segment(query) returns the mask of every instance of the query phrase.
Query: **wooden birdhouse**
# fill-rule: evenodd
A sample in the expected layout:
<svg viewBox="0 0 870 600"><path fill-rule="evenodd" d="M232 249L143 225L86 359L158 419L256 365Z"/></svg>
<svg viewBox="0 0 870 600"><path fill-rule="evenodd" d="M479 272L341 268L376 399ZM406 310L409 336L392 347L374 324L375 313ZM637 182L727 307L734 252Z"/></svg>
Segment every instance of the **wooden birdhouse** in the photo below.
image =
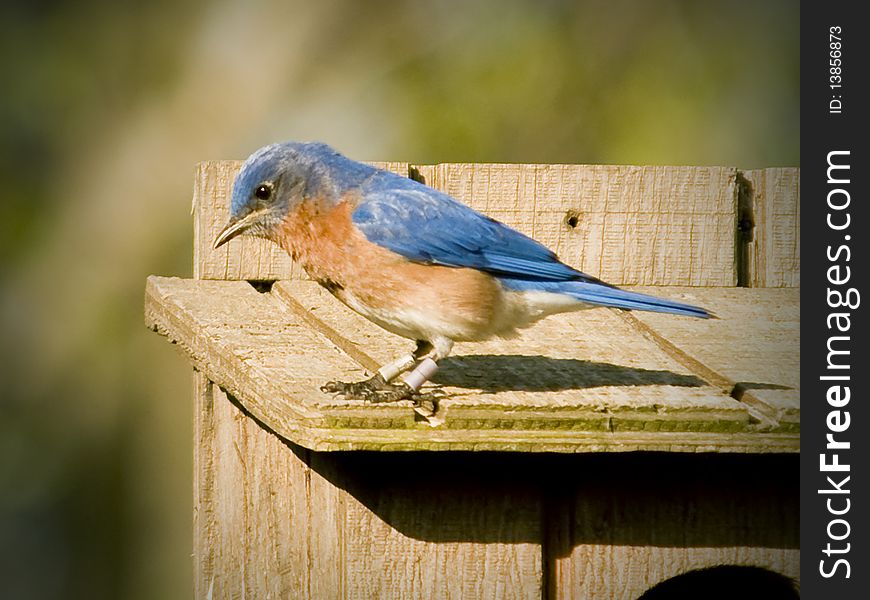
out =
<svg viewBox="0 0 870 600"><path fill-rule="evenodd" d="M178 346L194 368L194 566L196 598L279 598L634 599L659 585L754 585L752 576L799 577L799 171L795 169L738 170L734 168L468 164L421 166L389 162L379 166L423 181L548 245L564 262L611 283L712 309L718 320L600 309L549 317L514 339L457 345L433 381L441 396L435 413L407 402L375 404L344 400L319 390L328 379L360 380L414 345L375 326L320 289L277 245L242 237L214 251L210 242L228 219L228 196L240 162L218 161L198 165L194 199L194 279L149 277L144 301L147 324Z"/></svg>

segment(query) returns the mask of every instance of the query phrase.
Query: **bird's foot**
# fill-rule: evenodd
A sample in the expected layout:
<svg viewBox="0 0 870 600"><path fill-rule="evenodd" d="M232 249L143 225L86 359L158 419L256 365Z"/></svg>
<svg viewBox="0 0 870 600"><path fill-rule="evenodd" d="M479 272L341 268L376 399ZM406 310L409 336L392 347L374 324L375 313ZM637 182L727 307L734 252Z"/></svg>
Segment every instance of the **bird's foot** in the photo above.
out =
<svg viewBox="0 0 870 600"><path fill-rule="evenodd" d="M369 379L358 382L351 382L331 381L321 386L321 391L328 393L336 393L348 400L361 400L374 403L387 402L393 402L412 399L416 391L403 382L389 383L378 373Z"/></svg>
<svg viewBox="0 0 870 600"><path fill-rule="evenodd" d="M334 393L342 396L347 400L360 400L372 403L396 402L404 400L410 400L417 406L430 410L433 414L437 409L439 397L444 395L437 390L427 393L423 393L413 388L404 382L391 383L384 380L380 374L375 374L372 378L358 382L350 382L330 381L320 387L321 391L328 393Z"/></svg>

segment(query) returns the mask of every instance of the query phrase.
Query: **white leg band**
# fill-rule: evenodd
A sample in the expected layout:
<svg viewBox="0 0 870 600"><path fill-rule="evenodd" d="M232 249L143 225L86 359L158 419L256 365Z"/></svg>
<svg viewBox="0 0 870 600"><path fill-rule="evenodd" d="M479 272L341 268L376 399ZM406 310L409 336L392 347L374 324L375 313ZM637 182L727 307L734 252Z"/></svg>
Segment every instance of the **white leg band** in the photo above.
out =
<svg viewBox="0 0 870 600"><path fill-rule="evenodd" d="M417 390L438 371L438 365L432 358L426 358L411 372L404 377L404 382L415 391Z"/></svg>
<svg viewBox="0 0 870 600"><path fill-rule="evenodd" d="M377 371L385 381L389 382L394 379L399 375L414 366L416 360L411 354L407 354L383 366Z"/></svg>

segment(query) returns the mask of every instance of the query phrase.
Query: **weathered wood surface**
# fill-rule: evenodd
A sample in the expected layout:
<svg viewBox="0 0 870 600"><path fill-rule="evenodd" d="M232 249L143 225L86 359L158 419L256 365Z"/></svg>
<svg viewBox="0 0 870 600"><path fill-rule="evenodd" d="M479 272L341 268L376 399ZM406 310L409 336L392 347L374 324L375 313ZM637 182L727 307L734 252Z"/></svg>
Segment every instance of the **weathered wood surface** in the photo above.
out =
<svg viewBox="0 0 870 600"><path fill-rule="evenodd" d="M776 452L797 450L797 432L777 432L778 423L758 419L750 406L704 380L704 373L679 362L611 310L598 310L552 317L522 333L517 339L476 344L459 344L434 380L446 395L436 416L424 420L409 403L374 405L346 401L321 392L318 387L329 379L362 379L377 364L407 350L407 342L380 330L321 292L314 282L278 282L270 293L261 293L245 282L197 281L152 277L147 286L146 309L148 323L183 348L195 366L241 401L247 410L285 438L312 449L472 449L576 452L608 450L737 451ZM725 336L730 324L725 320L705 321L671 317L685 322L689 337L704 339ZM714 310L728 309L728 289L693 289L696 300ZM762 297L765 289L747 292Z"/></svg>
<svg viewBox="0 0 870 600"><path fill-rule="evenodd" d="M799 289L790 288L766 289L762 295L749 288L721 289L716 311L720 319L714 324L716 334L702 337L682 319L673 319L661 314L637 312L629 314L650 328L676 353L681 353L703 364L711 373L700 375L715 385L720 382L723 388L730 389L732 396L753 407L761 419L770 419L779 431L799 431L800 415L800 306ZM638 288L639 291L691 299L692 290L688 288Z"/></svg>
<svg viewBox="0 0 870 600"><path fill-rule="evenodd" d="M742 453L798 452L797 292L793 290L734 290L726 286L795 287L799 285L799 170L559 165L377 165L436 187L542 241L572 265L617 284L711 286L646 290L708 306L723 318L712 323L655 314L599 311L552 317L512 341L458 345L436 380L449 393L435 419L425 420L408 404L377 406L341 402L317 391L325 379L361 377L411 345L368 323L308 282L279 281L265 294L244 282L307 279L280 249L264 241L241 237L214 252L210 244L228 217L229 192L241 161L210 161L198 165L193 208L195 228L194 275L203 282L151 279L146 296L147 323L179 344L196 367L194 552L196 597L395 598L635 598L657 582L691 569L717 564L753 564L798 577L797 455L753 455L750 470ZM471 450L475 452L317 452L309 450ZM628 450L661 450L665 453L622 453Z"/></svg>
<svg viewBox="0 0 870 600"><path fill-rule="evenodd" d="M723 167L691 167L517 164L439 164L431 171L432 186L533 237L557 253L563 262L617 285L660 285L733 286L736 282L735 263L735 230L737 203L736 169Z"/></svg>
<svg viewBox="0 0 870 600"><path fill-rule="evenodd" d="M719 167L656 167L571 165L446 164L433 166L410 166L406 163L372 163L399 174L410 174L544 243L569 264L615 284L730 286L736 283L735 251L737 203L736 169ZM242 237L216 250L210 248L215 236L226 223L232 181L241 165L239 161L212 161L199 164L194 192L195 252L194 277L203 279L248 280L305 279L305 274L276 246L262 240Z"/></svg>
<svg viewBox="0 0 870 600"><path fill-rule="evenodd" d="M695 456L654 454L630 456L589 456L581 479L562 480L551 491L547 516L551 535L547 547L553 560L549 565L553 586L550 598L578 600L595 599L634 600L653 585L687 571L720 565L754 565L799 580L800 554L799 523L799 464L796 456L755 456L749 469L746 456L722 455ZM567 472L571 459L587 457L566 457L560 467ZM576 464L571 472L582 472Z"/></svg>
<svg viewBox="0 0 870 600"><path fill-rule="evenodd" d="M723 167L678 167L583 165L463 164L413 165L401 162L370 163L401 175L409 175L447 193L545 243L571 265L618 285L661 285L732 286L740 279L749 287L799 287L800 278L799 235L800 169L774 168L744 171ZM306 279L306 275L279 248L262 240L241 237L215 251L210 243L227 221L230 191L242 161L206 161L197 166L193 203L194 227L194 276L201 279L248 280Z"/></svg>
<svg viewBox="0 0 870 600"><path fill-rule="evenodd" d="M489 598L522 599L542 598L541 498L517 473L503 478L462 476L424 460L379 468L366 455L334 454L325 456L284 441L249 416L201 374L196 374L197 404L195 503L195 597L306 598Z"/></svg>
<svg viewBox="0 0 870 600"><path fill-rule="evenodd" d="M240 161L210 161L198 165L193 206L195 229L194 275L203 282L151 279L146 296L147 323L180 345L196 367L194 552L196 597L393 598L635 598L657 582L689 570L717 564L753 564L798 577L797 455L753 455L750 470L742 453L797 452L800 398L797 383L798 299L794 290L734 290L726 286L795 287L799 285L799 170L559 165L377 165L436 187L542 241L572 265L617 284L710 286L646 290L710 307L723 319L705 322L662 315L600 311L551 317L513 341L458 345L436 380L448 395L435 419L425 420L408 404L377 406L341 402L317 391L325 379L359 378L410 346L355 315L311 283L279 281L263 294L244 282L307 279L280 249L264 241L242 237L214 252L210 244L228 217L229 193ZM316 452L309 450L471 450L475 452ZM622 453L628 450L661 450L667 453ZM581 454L539 455L535 450ZM488 453L479 450L533 451Z"/></svg>
<svg viewBox="0 0 870 600"><path fill-rule="evenodd" d="M769 168L741 172L745 188L741 203L746 213L744 217L754 225L748 245L747 268L747 285L754 287L800 287L800 170L792 168Z"/></svg>
<svg viewBox="0 0 870 600"><path fill-rule="evenodd" d="M312 548L323 533L316 526L315 516L326 508L324 494L315 495L318 506L312 508L312 490L319 478L277 437L265 430L228 402L220 390L198 372L195 376L195 403L194 550L195 598L223 598L241 595L253 598L312 598L312 586L334 573L320 561L329 559L328 555L319 555L318 561L312 561Z"/></svg>
<svg viewBox="0 0 870 600"><path fill-rule="evenodd" d="M655 583L691 569L718 564L753 564L796 578L799 560L797 455L755 456L751 470L740 455L619 454L551 455L504 453L317 453L289 443L262 425L202 374L197 374L195 513L195 597L308 598L603 598L634 599Z"/></svg>

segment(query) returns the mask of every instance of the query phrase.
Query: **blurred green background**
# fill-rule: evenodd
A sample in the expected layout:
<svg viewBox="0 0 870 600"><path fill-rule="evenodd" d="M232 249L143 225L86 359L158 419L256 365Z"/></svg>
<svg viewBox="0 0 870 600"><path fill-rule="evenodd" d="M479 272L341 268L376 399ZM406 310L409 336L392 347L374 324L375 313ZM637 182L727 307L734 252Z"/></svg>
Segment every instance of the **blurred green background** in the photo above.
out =
<svg viewBox="0 0 870 600"><path fill-rule="evenodd" d="M799 165L799 2L708 1L358 1L85 1L74 3L42 0L2 4L0 11L0 154L0 315L3 387L0 393L0 595L7 598L173 598L191 595L191 374L185 360L142 324L143 284L147 274L191 276L192 231L189 215L194 163L203 159L242 158L265 143L290 139L326 141L357 159L372 160L728 165L750 168Z"/></svg>

